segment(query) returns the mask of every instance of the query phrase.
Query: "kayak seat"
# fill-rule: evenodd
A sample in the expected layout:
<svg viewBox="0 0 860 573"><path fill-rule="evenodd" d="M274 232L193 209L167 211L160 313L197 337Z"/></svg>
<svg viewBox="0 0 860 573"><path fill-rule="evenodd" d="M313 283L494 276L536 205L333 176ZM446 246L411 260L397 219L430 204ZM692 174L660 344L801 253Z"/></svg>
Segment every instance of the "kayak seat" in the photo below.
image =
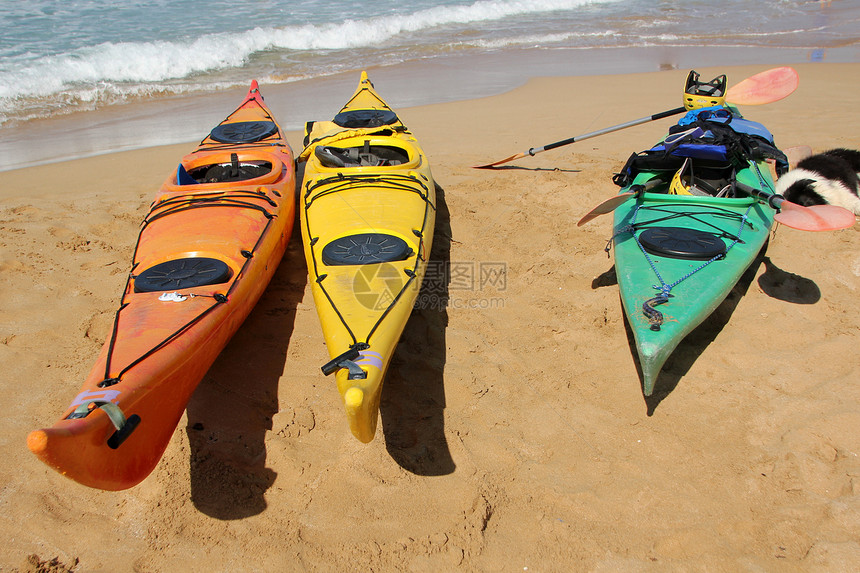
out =
<svg viewBox="0 0 860 573"><path fill-rule="evenodd" d="M719 191L730 185L735 179L735 170L733 166L717 163L693 160L691 164L694 170L693 177L695 183L700 184L712 195L718 195Z"/></svg>
<svg viewBox="0 0 860 573"><path fill-rule="evenodd" d="M705 163L700 164L697 160L687 158L674 177L668 193L676 194L721 197L729 196L734 190L733 184L735 177L735 170L730 166L715 166Z"/></svg>
<svg viewBox="0 0 860 573"><path fill-rule="evenodd" d="M412 255L413 251L403 239L392 235L381 233L362 233L338 238L328 243L322 250L322 260L325 265L331 266L362 265L405 260Z"/></svg>
<svg viewBox="0 0 860 573"><path fill-rule="evenodd" d="M409 161L408 153L404 149L393 146L373 146L368 141L361 147L340 148L329 146L318 146L313 150L316 157L324 167L337 168L371 166L392 166L401 165Z"/></svg>
<svg viewBox="0 0 860 573"><path fill-rule="evenodd" d="M134 277L134 289L136 293L149 292L155 292L190 288L207 285L223 283L229 280L232 274L228 265L221 260L204 257L190 257L167 261L150 267Z"/></svg>
<svg viewBox="0 0 860 573"><path fill-rule="evenodd" d="M239 161L237 154L232 153L230 163L219 163L199 166L186 173L194 183L183 183L178 172L177 183L181 185L204 183L215 183L243 181L260 177L271 172L273 167L271 162L263 161Z"/></svg>
<svg viewBox="0 0 860 573"><path fill-rule="evenodd" d="M363 110L352 110L339 113L333 118L333 122L341 127L350 128L372 128L386 125L390 125L398 121L396 113L390 110L384 110L367 109Z"/></svg>
<svg viewBox="0 0 860 573"><path fill-rule="evenodd" d="M675 227L649 227L642 231L638 238L640 244L645 250L653 255L677 259L700 260L709 260L715 257L725 255L727 249L723 240L715 234L694 229Z"/></svg>
<svg viewBox="0 0 860 573"><path fill-rule="evenodd" d="M269 121L251 121L247 122L239 122L222 124L215 127L210 133L210 137L216 141L223 143L235 144L252 143L259 141L277 133L278 129L277 125L273 122Z"/></svg>
<svg viewBox="0 0 860 573"><path fill-rule="evenodd" d="M314 150L314 155L324 167L334 168L353 167L359 167L360 163L349 156L344 149L327 146L317 146Z"/></svg>

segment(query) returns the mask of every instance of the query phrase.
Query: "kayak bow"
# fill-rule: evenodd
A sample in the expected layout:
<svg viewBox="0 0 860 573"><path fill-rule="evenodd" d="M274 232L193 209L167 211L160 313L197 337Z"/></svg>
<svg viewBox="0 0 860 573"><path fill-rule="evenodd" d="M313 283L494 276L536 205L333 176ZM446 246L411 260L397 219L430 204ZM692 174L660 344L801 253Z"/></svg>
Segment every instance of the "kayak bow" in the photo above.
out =
<svg viewBox="0 0 860 573"><path fill-rule="evenodd" d="M293 226L295 172L290 148L254 82L242 104L188 154L162 186L143 223L113 329L80 392L53 426L32 432L27 441L29 449L54 470L85 485L106 490L129 489L147 477L157 465L196 386L263 293L283 254Z"/></svg>

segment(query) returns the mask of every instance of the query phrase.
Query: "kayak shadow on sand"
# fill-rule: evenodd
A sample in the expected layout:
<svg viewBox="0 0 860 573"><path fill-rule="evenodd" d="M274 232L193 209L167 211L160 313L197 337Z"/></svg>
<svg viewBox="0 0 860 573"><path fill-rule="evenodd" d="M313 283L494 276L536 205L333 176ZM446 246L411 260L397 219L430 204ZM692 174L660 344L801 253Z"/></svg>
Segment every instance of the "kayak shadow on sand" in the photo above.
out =
<svg viewBox="0 0 860 573"><path fill-rule="evenodd" d="M415 307L405 328L389 368L383 388L380 407L383 435L388 452L401 467L417 475L434 476L452 474L455 467L444 432L444 410L446 405L444 389L444 369L446 361L446 331L448 323L447 303L449 294L451 229L450 218L443 189L437 183L436 190L437 209L433 244L426 274Z"/></svg>
<svg viewBox="0 0 860 573"><path fill-rule="evenodd" d="M815 304L821 299L821 291L814 281L796 274L785 271L776 266L769 257L764 257L765 272L758 278L758 283L763 292L769 296L776 299L797 304Z"/></svg>
<svg viewBox="0 0 860 573"><path fill-rule="evenodd" d="M210 369L188 403L187 410L188 425L186 429L190 446L190 475L191 499L198 511L215 518L225 520L240 519L259 514L266 509L265 493L274 482L277 474L266 466L265 434L272 428L272 418L279 411L278 384L283 372L287 350L294 326L297 306L303 297L307 281L306 267L302 264L303 254L300 233L294 232L282 261L257 304Z"/></svg>
<svg viewBox="0 0 860 573"><path fill-rule="evenodd" d="M687 374L692 366L705 350L718 336L730 319L740 301L747 293L763 260L768 245L767 241L753 262L726 297L710 316L684 338L665 363L656 381L653 394L645 397L648 416L652 416L658 406L677 386ZM625 316L625 325L630 349L635 358L637 371L644 393L644 383L632 332Z"/></svg>
<svg viewBox="0 0 860 573"><path fill-rule="evenodd" d="M700 325L687 336L665 363L652 395L645 398L649 417L653 414L660 402L671 393L701 354L716 338L730 319L740 300L744 297L753 281L760 265L764 265L765 271L758 279L758 283L763 292L773 298L796 304L814 304L820 300L821 295L819 287L813 280L779 269L765 254L766 244L757 258L718 308ZM633 355L637 356L632 332L625 318L628 340ZM637 371L642 381L642 373L637 359Z"/></svg>
<svg viewBox="0 0 860 573"><path fill-rule="evenodd" d="M582 169L559 168L557 167L553 168L543 167L529 167L517 165L502 165L490 168L495 171L516 170L538 172L553 172L574 173L578 173L582 172Z"/></svg>
<svg viewBox="0 0 860 573"><path fill-rule="evenodd" d="M657 407L677 386L701 354L716 338L728 322L738 304L750 287L760 265L764 263L767 270L759 280L759 284L768 295L785 300L792 300L773 293L778 290L784 293L792 292L796 293L793 302L813 303L817 298L818 287L807 279L782 271L774 266L768 257L764 256L767 248L766 243L757 257L717 309L684 339L666 361L657 379L653 394L645 397L648 417L653 415ZM644 395L644 382L633 333L628 320L622 309L622 304L619 298L619 310L622 314L630 352L634 359L641 387ZM614 265L592 281L592 290L617 284L616 271Z"/></svg>
<svg viewBox="0 0 860 573"><path fill-rule="evenodd" d="M615 266L613 265L610 269L604 272L592 280L592 289L594 290L608 286L613 286L618 284Z"/></svg>

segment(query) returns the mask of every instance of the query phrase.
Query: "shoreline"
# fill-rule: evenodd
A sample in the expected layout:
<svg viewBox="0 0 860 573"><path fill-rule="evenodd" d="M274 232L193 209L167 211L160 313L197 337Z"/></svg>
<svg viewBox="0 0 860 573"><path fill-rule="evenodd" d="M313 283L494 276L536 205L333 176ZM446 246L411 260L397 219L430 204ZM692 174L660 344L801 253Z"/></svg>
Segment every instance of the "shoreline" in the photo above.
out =
<svg viewBox="0 0 860 573"><path fill-rule="evenodd" d="M410 107L482 98L504 93L522 85L531 77L573 77L655 72L668 70L751 65L790 65L807 63L819 57L813 50L779 48L750 50L743 48L724 48L655 47L649 48L558 49L554 50L532 49L508 50L482 55L456 55L369 69L373 82L385 89L392 104L401 109ZM98 110L29 121L2 130L4 137L0 139L0 172L116 152L198 141L223 117L223 111L243 96L244 87L221 92L172 97L112 106ZM286 130L301 130L306 122L332 116L342 104L342 94L352 92L358 74L357 70L293 83L260 86L264 97ZM829 50L826 63L852 63L858 59L857 49Z"/></svg>

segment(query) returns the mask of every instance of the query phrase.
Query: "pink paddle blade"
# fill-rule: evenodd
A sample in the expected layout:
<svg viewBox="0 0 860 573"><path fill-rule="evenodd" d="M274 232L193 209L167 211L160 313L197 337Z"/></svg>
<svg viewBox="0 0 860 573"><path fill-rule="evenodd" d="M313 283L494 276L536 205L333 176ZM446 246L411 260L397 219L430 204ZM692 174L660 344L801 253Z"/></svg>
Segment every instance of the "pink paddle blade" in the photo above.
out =
<svg viewBox="0 0 860 573"><path fill-rule="evenodd" d="M790 67L781 67L768 70L752 76L729 88L725 99L731 103L742 105L759 105L771 103L786 97L795 91L799 83L799 77L796 71Z"/></svg>
<svg viewBox="0 0 860 573"><path fill-rule="evenodd" d="M774 216L774 220L791 228L808 231L830 231L848 228L854 225L856 221L855 215L846 209L832 205L817 205L809 207L805 207L786 201L782 201L779 206L781 211Z"/></svg>

